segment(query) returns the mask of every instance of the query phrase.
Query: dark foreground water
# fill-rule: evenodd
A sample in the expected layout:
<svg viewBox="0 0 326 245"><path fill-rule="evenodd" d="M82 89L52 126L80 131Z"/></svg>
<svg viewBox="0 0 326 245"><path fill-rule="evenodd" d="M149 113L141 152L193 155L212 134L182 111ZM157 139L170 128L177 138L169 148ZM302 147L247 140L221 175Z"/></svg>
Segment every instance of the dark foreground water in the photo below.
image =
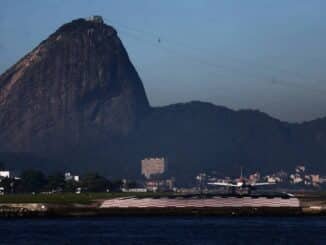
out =
<svg viewBox="0 0 326 245"><path fill-rule="evenodd" d="M243 218L197 217L115 217L113 218L52 219L14 219L0 220L0 244L326 244L326 217L269 218L265 217Z"/></svg>

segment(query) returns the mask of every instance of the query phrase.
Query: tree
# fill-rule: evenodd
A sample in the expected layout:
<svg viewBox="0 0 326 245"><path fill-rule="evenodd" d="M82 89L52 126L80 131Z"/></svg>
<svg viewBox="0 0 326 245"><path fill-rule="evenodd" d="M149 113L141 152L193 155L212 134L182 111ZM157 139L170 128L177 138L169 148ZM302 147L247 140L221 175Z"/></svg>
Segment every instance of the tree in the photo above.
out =
<svg viewBox="0 0 326 245"><path fill-rule="evenodd" d="M54 191L63 190L65 186L65 179L63 174L61 173L56 173L48 176L48 180L47 189L51 191L56 190Z"/></svg>
<svg viewBox="0 0 326 245"><path fill-rule="evenodd" d="M121 188L123 184L122 180L114 180L116 181L112 181L109 186L110 191L121 191Z"/></svg>
<svg viewBox="0 0 326 245"><path fill-rule="evenodd" d="M135 181L129 181L131 182L127 182L127 188L129 189L133 188L137 188L138 187L138 183Z"/></svg>
<svg viewBox="0 0 326 245"><path fill-rule="evenodd" d="M64 187L64 191L67 192L75 192L77 187L80 187L80 184L77 182L73 180L68 180L70 181L66 181Z"/></svg>
<svg viewBox="0 0 326 245"><path fill-rule="evenodd" d="M83 176L83 178L81 180L81 184L83 188L90 192L102 192L107 190L109 186L109 181L105 178L104 177L99 175L96 173L90 173Z"/></svg>
<svg viewBox="0 0 326 245"><path fill-rule="evenodd" d="M21 180L17 188L18 191L23 192L39 192L43 190L47 184L47 179L45 175L40 171L36 170L26 170L22 172L21 176Z"/></svg>
<svg viewBox="0 0 326 245"><path fill-rule="evenodd" d="M14 187L14 180L10 178L3 178L2 180L1 178L0 185L0 186L4 188L5 193L9 193L13 191Z"/></svg>

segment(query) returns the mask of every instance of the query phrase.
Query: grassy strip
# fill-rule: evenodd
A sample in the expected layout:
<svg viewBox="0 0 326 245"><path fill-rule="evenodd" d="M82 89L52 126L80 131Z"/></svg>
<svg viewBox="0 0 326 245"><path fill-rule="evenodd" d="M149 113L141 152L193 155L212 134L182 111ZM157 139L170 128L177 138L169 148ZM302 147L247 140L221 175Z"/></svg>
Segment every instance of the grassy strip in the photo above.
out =
<svg viewBox="0 0 326 245"><path fill-rule="evenodd" d="M93 203L96 199L108 199L112 198L132 196L143 197L151 197L156 196L167 195L167 193L83 193L79 194L69 193L60 193L56 194L34 194L36 195L28 194L12 194L0 196L0 204L5 203L37 203L60 204L89 204Z"/></svg>

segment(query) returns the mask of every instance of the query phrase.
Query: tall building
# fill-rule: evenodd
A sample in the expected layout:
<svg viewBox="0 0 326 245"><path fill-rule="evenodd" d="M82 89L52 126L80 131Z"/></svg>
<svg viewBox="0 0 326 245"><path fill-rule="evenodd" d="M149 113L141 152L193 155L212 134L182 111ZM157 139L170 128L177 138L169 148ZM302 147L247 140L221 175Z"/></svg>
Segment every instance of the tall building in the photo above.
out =
<svg viewBox="0 0 326 245"><path fill-rule="evenodd" d="M153 175L164 174L167 169L167 160L164 158L146 158L141 161L141 173L148 179Z"/></svg>

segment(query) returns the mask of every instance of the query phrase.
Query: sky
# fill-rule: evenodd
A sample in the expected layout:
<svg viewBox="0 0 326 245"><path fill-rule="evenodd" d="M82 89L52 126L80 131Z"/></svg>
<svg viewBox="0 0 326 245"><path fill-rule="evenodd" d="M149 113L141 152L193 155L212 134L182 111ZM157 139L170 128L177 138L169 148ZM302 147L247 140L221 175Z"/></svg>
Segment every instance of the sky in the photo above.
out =
<svg viewBox="0 0 326 245"><path fill-rule="evenodd" d="M103 17L106 23L115 27L126 49L144 84L146 92L152 106L159 106L195 100L205 101L235 109L257 109L283 121L298 122L306 121L326 116L326 57L325 53L326 37L326 0L202 0L136 0L100 0L31 0L27 1L1 0L0 5L0 73L2 73L63 24L77 18L99 15Z"/></svg>

